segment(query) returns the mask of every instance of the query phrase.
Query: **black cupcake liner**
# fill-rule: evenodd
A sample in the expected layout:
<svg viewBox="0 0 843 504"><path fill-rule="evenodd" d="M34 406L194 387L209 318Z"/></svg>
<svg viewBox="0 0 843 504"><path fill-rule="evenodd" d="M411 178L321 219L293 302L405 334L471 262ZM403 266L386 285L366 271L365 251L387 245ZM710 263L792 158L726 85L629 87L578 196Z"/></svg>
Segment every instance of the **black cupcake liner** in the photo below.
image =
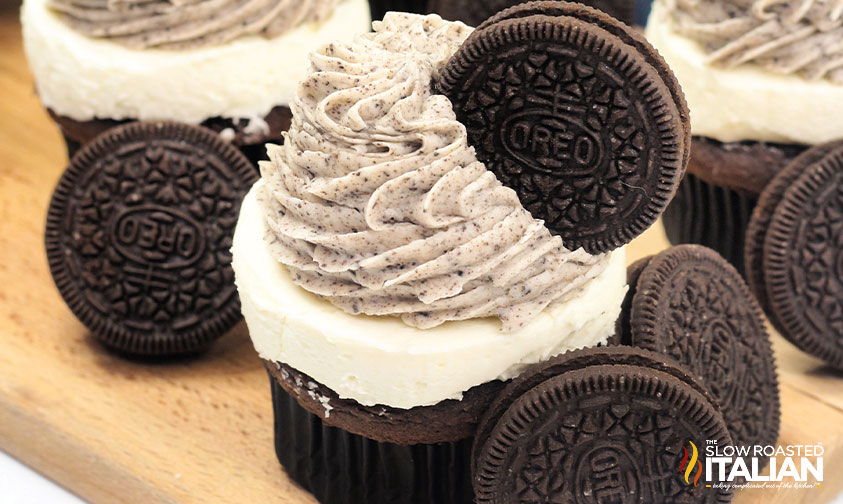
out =
<svg viewBox="0 0 843 504"><path fill-rule="evenodd" d="M369 0L370 10L371 10L372 20L381 20L386 12L391 11L407 12L412 13L423 14L427 13L427 0Z"/></svg>
<svg viewBox="0 0 843 504"><path fill-rule="evenodd" d="M77 141L69 137L62 132L62 135L66 145L68 159L71 159L76 152L81 148L81 144Z"/></svg>
<svg viewBox="0 0 843 504"><path fill-rule="evenodd" d="M471 437L454 443L422 444L407 446L379 442L337 428L324 425L322 419L306 410L270 375L274 420L275 445L277 458L290 477L324 504L468 504L474 501L470 475Z"/></svg>
<svg viewBox="0 0 843 504"><path fill-rule="evenodd" d="M676 195L663 214L662 218L668 240L673 244L691 243L703 245L715 250L735 266L740 273L744 275L744 245L746 230L753 210L757 202L758 196L709 183L690 173L686 174L677 191Z"/></svg>

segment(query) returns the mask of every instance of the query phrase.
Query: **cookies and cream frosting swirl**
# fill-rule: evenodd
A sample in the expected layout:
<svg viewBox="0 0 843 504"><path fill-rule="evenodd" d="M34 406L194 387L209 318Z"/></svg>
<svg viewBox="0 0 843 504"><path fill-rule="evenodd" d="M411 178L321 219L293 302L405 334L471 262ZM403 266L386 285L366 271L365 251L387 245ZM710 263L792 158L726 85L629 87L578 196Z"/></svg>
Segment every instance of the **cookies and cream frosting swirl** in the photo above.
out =
<svg viewBox="0 0 843 504"><path fill-rule="evenodd" d="M731 67L746 63L753 63L773 72L786 74L795 73L811 79L828 79L837 84L843 84L843 0L669 0L667 4L679 33L700 42L708 53L709 62L727 67Z"/></svg>
<svg viewBox="0 0 843 504"><path fill-rule="evenodd" d="M218 45L246 35L261 35L268 38L273 38L305 22L321 20L331 13L339 0L49 0L49 4L72 28L90 37L106 38L132 48L145 48L186 49Z"/></svg>
<svg viewBox="0 0 843 504"><path fill-rule="evenodd" d="M270 161L261 164L264 183L259 199L266 215L267 242L274 257L286 266L296 284L350 313L399 316L410 326L428 328L453 320L495 316L501 319L503 332L523 327L548 305L570 299L607 267L607 255L592 256L581 249L570 251L521 205L515 191L505 187L478 161L462 124L457 121L448 98L431 93L431 81L472 30L465 25L430 16L389 13L382 22L374 23L375 32L358 36L352 44L330 44L311 54L311 69L291 103L293 122L282 146L269 146Z"/></svg>

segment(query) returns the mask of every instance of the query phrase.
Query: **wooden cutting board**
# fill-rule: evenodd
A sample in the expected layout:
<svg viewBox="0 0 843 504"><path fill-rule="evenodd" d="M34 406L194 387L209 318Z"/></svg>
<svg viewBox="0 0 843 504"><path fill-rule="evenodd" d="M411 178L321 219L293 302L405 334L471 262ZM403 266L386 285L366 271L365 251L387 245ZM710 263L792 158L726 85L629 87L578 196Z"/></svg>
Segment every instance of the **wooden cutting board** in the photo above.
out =
<svg viewBox="0 0 843 504"><path fill-rule="evenodd" d="M0 1L0 270L0 448L87 500L98 503L278 502L295 504L316 502L288 479L273 456L272 417L267 377L249 341L245 326L241 323L200 358L157 363L131 362L111 355L95 343L62 302L49 275L42 240L46 210L52 189L66 164L63 141L34 94L33 82L22 53L16 2ZM775 336L774 342L781 375L783 426L780 443L822 443L825 448L825 486L808 489L740 491L735 503L828 503L843 487L843 378ZM663 249L667 244L658 225L630 246L629 260Z"/></svg>

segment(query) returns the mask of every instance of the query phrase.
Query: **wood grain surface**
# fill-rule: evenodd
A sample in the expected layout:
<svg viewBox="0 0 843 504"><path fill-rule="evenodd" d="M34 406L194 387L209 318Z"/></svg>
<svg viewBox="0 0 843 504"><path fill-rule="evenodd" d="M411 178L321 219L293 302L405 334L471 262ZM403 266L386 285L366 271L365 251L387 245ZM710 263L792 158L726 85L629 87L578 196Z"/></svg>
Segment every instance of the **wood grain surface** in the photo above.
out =
<svg viewBox="0 0 843 504"><path fill-rule="evenodd" d="M49 276L42 238L49 196L66 163L63 141L35 96L33 82L22 53L16 1L0 0L0 448L87 500L97 503L136 503L314 503L314 499L288 480L273 453L271 406L267 379L242 323L199 358L158 363L126 361L103 350L72 315L59 296ZM825 503L843 489L843 378L775 336L775 348L781 373L783 416L781 443L822 443L825 448L825 485L809 489L740 491L735 503ZM667 245L659 225L630 245L630 261Z"/></svg>

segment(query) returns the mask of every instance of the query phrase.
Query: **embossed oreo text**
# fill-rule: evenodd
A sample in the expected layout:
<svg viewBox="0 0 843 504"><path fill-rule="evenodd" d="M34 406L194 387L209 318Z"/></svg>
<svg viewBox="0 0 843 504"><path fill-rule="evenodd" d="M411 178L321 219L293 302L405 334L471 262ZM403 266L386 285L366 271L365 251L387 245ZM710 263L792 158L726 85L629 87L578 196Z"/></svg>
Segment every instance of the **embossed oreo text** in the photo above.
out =
<svg viewBox="0 0 843 504"><path fill-rule="evenodd" d="M622 503L636 501L633 497L639 494L636 478L639 472L633 461L634 460L623 446L604 445L596 448L585 456L584 461L580 466L577 481L579 487L576 492L580 495L592 495L594 502L601 503L605 502Z"/></svg>
<svg viewBox="0 0 843 504"><path fill-rule="evenodd" d="M196 261L204 249L204 237L198 224L193 219L179 211L159 206L149 205L139 207L127 208L114 219L112 230L115 246L124 257L144 263L160 263L161 267L168 269L183 267Z"/></svg>
<svg viewBox="0 0 843 504"><path fill-rule="evenodd" d="M550 111L538 109L520 112L512 115L504 121L501 130L501 143L509 154L532 169L552 174L557 170L565 168L570 175L588 175L602 159L602 146L597 135L589 130L579 121L572 117L561 116Z"/></svg>

